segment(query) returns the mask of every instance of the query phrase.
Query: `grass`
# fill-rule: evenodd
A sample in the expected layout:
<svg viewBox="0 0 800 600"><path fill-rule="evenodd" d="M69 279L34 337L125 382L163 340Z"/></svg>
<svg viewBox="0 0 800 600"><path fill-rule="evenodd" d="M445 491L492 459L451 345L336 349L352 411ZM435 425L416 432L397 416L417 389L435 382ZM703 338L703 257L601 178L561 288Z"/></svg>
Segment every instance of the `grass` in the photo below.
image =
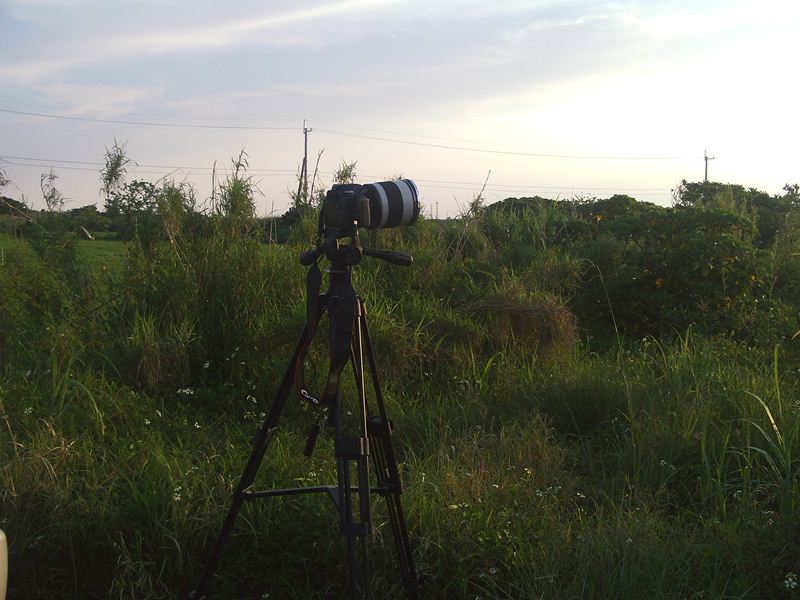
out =
<svg viewBox="0 0 800 600"><path fill-rule="evenodd" d="M94 271L106 270L113 275L119 275L123 269L125 243L117 240L97 239L99 240L77 240L76 243L78 256ZM28 245L25 240L19 240L8 234L0 233L0 252L8 252L14 250L29 252Z"/></svg>
<svg viewBox="0 0 800 600"><path fill-rule="evenodd" d="M410 239L376 240L415 252L418 264L408 271L366 263L355 273L356 289L365 295L405 488L402 498L425 598L791 598L800 555L797 486L800 417L795 339L769 349L692 331L670 338L618 339L604 346L577 334L551 283L538 289L463 258L445 259L449 242L421 222ZM295 259L300 246L261 246L247 237L237 220L206 237L122 251L120 242L80 242L73 265L0 237L0 366L0 524L11 543L10 596L29 598L182 598L194 586L304 317L303 275ZM347 596L345 557L332 508L324 497L249 502L240 516L212 588L216 597L326 598ZM323 439L312 459L301 455L311 415L293 395L258 478L258 487L334 482L335 462L330 440ZM372 542L375 597L401 597L384 510L376 500L378 530ZM308 377L319 384L328 372L323 332L309 356ZM546 335L570 337L547 346L527 318L556 319Z"/></svg>
<svg viewBox="0 0 800 600"><path fill-rule="evenodd" d="M80 240L76 243L79 256L94 270L106 270L113 275L119 275L122 270L124 262L124 251L125 245L123 242L115 240Z"/></svg>
<svg viewBox="0 0 800 600"><path fill-rule="evenodd" d="M452 385L462 393L421 397L390 394L389 409L396 421L406 492L403 497L426 596L443 598L618 597L777 597L798 556L796 502L783 503L781 498L796 498L796 462L781 449L788 440L768 415L779 411L769 364L710 369L717 359L702 340L691 354L655 372L651 361L687 352L681 346L630 358L631 397L599 396L589 386L566 393L580 401L612 404L590 433L576 436L574 423L560 417L552 397L561 379L576 381L601 370L611 380L620 377L616 357L576 358L542 368L497 361L488 369L464 372L464 381ZM94 375L72 378L70 363L4 387L5 428L3 526L12 542L12 591L24 584L41 596L122 597L178 597L192 586L209 539L216 532L264 404L218 397L224 411L193 408L190 395L175 393L158 401ZM214 587L233 597L248 590L269 590L273 597L320 597L343 593L342 554L331 508L321 499L264 501L246 507ZM311 461L301 459L304 418L296 406L263 465L262 486L333 481L332 449L324 445ZM377 589L391 590L395 583L387 533L379 533L375 542ZM696 386L715 386L720 376L727 383L731 413L719 415L719 398L701 399ZM784 406L784 428L797 425L796 409ZM508 390L503 387L513 374L519 379ZM753 391L770 399L755 402ZM709 375L687 378L687 371Z"/></svg>
<svg viewBox="0 0 800 600"><path fill-rule="evenodd" d="M28 245L22 240L20 240L8 234L0 233L0 252L4 253L17 250L28 251Z"/></svg>

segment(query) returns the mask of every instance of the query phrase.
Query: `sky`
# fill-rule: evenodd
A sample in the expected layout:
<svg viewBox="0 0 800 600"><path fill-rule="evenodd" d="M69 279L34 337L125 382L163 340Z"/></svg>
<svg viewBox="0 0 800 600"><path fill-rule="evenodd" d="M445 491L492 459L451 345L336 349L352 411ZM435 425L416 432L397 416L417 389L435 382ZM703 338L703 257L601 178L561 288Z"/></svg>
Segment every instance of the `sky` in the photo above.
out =
<svg viewBox="0 0 800 600"><path fill-rule="evenodd" d="M707 150L709 179L780 193L784 184L800 182L796 28L800 18L800 3L790 0L636 0L628 2L521 0L265 0L0 0L0 167L14 183L3 193L42 209L40 176L52 169L69 208L102 202L99 173L107 148L122 142L131 161L127 178L191 182L201 203L210 195L214 164L218 179L230 170L231 159L244 150L260 192L256 200L260 216L286 211L302 160L306 122L311 169L319 158L320 184L326 188L340 163L356 161L359 183L401 176L416 180L426 214L454 217L483 189L487 203L510 197L608 197L618 192L661 205L672 204L671 190L683 179L702 182Z"/></svg>

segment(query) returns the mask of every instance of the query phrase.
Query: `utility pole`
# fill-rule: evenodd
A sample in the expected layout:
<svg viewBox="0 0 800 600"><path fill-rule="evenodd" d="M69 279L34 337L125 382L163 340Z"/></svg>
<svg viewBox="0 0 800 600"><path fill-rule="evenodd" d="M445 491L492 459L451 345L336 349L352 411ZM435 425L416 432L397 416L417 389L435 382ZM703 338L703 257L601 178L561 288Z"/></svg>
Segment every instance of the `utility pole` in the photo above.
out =
<svg viewBox="0 0 800 600"><path fill-rule="evenodd" d="M270 214L270 224L269 239L269 243L272 244L276 243L273 234L275 224L274 209L274 200L273 198Z"/></svg>
<svg viewBox="0 0 800 600"><path fill-rule="evenodd" d="M303 123L304 145L304 156L298 186L297 197L299 202L301 197L306 202L308 202L308 172L307 168L308 160L308 135L313 129L306 127L306 121L304 118Z"/></svg>
<svg viewBox="0 0 800 600"><path fill-rule="evenodd" d="M704 152L705 169L704 176L704 183L708 183L708 161L713 159L714 161L715 157L708 157L707 152L705 149Z"/></svg>

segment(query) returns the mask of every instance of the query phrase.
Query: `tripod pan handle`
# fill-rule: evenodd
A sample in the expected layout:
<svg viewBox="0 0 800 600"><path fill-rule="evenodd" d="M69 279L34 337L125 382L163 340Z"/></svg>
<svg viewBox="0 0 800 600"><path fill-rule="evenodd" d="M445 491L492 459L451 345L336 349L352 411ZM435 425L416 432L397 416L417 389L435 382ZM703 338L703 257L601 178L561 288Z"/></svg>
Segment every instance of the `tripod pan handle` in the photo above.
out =
<svg viewBox="0 0 800 600"><path fill-rule="evenodd" d="M413 257L406 253L391 251L363 248L363 255L374 257L399 266L410 266L413 262Z"/></svg>
<svg viewBox="0 0 800 600"><path fill-rule="evenodd" d="M314 263L321 252L320 248L312 248L302 253L299 258L299 262L304 266L309 266Z"/></svg>

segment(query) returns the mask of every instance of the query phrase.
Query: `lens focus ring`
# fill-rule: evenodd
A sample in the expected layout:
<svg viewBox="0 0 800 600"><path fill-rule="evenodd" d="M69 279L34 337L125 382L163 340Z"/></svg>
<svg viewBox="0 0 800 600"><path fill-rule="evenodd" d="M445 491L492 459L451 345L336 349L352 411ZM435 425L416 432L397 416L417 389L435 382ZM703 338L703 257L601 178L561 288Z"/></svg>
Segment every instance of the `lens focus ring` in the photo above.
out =
<svg viewBox="0 0 800 600"><path fill-rule="evenodd" d="M417 187L411 179L403 179L391 181L373 183L364 185L362 193L370 199L371 228L388 228L413 224L419 216L419 200Z"/></svg>

